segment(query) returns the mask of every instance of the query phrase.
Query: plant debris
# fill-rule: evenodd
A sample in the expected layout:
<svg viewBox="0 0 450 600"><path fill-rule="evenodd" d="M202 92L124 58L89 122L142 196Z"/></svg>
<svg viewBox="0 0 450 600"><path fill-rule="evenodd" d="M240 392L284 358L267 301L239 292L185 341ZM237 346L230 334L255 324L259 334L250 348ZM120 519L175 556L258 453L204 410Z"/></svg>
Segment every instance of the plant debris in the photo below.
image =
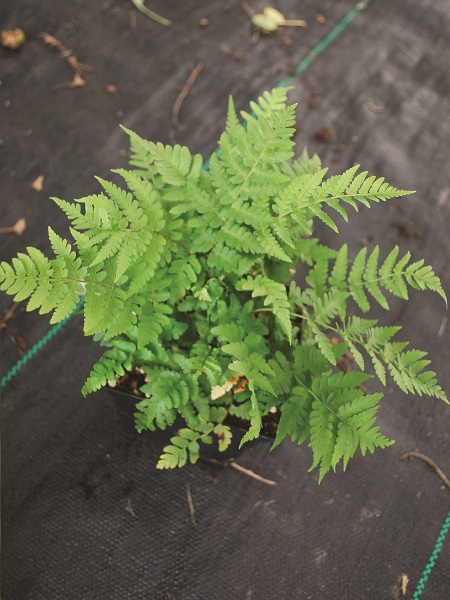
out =
<svg viewBox="0 0 450 600"><path fill-rule="evenodd" d="M151 10L146 7L143 0L131 0L133 4L138 10L149 18L158 23L166 27L171 25L171 21L163 17Z"/></svg>
<svg viewBox="0 0 450 600"><path fill-rule="evenodd" d="M403 596L405 596L407 591L407 587L409 582L409 578L408 575L404 574L402 574L401 577L401 591Z"/></svg>
<svg viewBox="0 0 450 600"><path fill-rule="evenodd" d="M9 233L15 233L18 235L22 235L23 233L26 229L26 222L25 218L20 218L13 226L2 228L0 228L0 234Z"/></svg>
<svg viewBox="0 0 450 600"><path fill-rule="evenodd" d="M0 320L0 329L3 329L7 327L7 325L8 321L12 320L18 313L18 309L21 303L15 302L6 312Z"/></svg>
<svg viewBox="0 0 450 600"><path fill-rule="evenodd" d="M127 498L127 504L125 508L125 509L132 517L136 517L136 515L135 513L132 505L131 498Z"/></svg>
<svg viewBox="0 0 450 600"><path fill-rule="evenodd" d="M11 30L6 30L0 31L0 44L4 47L11 50L16 50L23 46L26 40L25 34L23 30L18 28Z"/></svg>
<svg viewBox="0 0 450 600"><path fill-rule="evenodd" d="M272 7L265 7L262 13L254 14L251 18L252 25L265 33L272 33L278 30L279 27L284 26L299 26L303 27L307 26L307 22L304 20L287 20L281 12Z"/></svg>
<svg viewBox="0 0 450 600"><path fill-rule="evenodd" d="M413 222L403 222L397 221L390 224L397 229L399 234L403 237L407 239L415 238L419 238L423 235L419 231L415 230L413 226Z"/></svg>
<svg viewBox="0 0 450 600"><path fill-rule="evenodd" d="M86 86L86 82L81 75L82 71L89 72L93 72L95 69L91 66L80 63L74 54L69 50L54 36L45 32L41 32L40 36L43 40L45 44L56 48L61 55L68 63L72 70L74 71L74 75L72 81L56 84L51 87L52 91L56 91L65 88L74 88Z"/></svg>
<svg viewBox="0 0 450 600"><path fill-rule="evenodd" d="M194 526L196 526L195 514L195 510L193 502L189 483L186 483L186 488L187 498L189 509L191 521Z"/></svg>
<svg viewBox="0 0 450 600"><path fill-rule="evenodd" d="M179 121L179 114L181 106L188 94L201 71L203 67L203 63L198 63L191 72L173 106L172 115L172 122L174 129L185 129L185 126L181 125ZM169 134L173 141L175 141L175 134L174 130L171 130L170 134Z"/></svg>
<svg viewBox="0 0 450 600"><path fill-rule="evenodd" d="M373 99L368 97L367 102L368 109L375 113L379 114L384 112L384 105L375 103Z"/></svg>
<svg viewBox="0 0 450 600"><path fill-rule="evenodd" d="M236 52L229 47L228 45L224 44L221 46L221 50L226 54L232 58L237 62L243 62L248 57L245 54Z"/></svg>
<svg viewBox="0 0 450 600"><path fill-rule="evenodd" d="M30 185L30 187L36 191L42 191L43 187L43 183L45 178L44 175L39 175Z"/></svg>
<svg viewBox="0 0 450 600"><path fill-rule="evenodd" d="M327 21L326 17L322 14L321 13L317 13L315 16L315 21L320 24L325 24Z"/></svg>
<svg viewBox="0 0 450 600"><path fill-rule="evenodd" d="M307 22L303 20L289 20L285 19L284 15L277 10L271 7L265 7L262 13L255 14L247 2L243 1L241 5L244 10L250 19L254 28L254 32L251 41L252 45L258 42L261 33L265 35L272 35L278 39L283 45L288 46L292 45L292 40L291 36L280 32L279 28L283 26L307 26Z"/></svg>
<svg viewBox="0 0 450 600"><path fill-rule="evenodd" d="M415 458L419 458L425 462L434 469L446 486L450 488L450 481L447 477L435 462L424 454L417 452L408 452L401 457L401 461L412 460Z"/></svg>
<svg viewBox="0 0 450 600"><path fill-rule="evenodd" d="M314 137L316 141L323 143L326 143L335 142L335 138L333 134L329 128L325 127L318 130L314 133Z"/></svg>

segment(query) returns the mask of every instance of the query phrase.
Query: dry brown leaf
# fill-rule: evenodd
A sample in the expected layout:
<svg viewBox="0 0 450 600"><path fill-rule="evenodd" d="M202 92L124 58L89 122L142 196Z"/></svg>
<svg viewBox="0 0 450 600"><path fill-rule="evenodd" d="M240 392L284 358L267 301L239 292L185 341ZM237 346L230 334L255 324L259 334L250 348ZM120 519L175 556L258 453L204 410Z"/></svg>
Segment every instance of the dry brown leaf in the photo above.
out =
<svg viewBox="0 0 450 600"><path fill-rule="evenodd" d="M44 177L44 175L39 175L31 184L31 188L35 190L36 191L42 191L43 187Z"/></svg>

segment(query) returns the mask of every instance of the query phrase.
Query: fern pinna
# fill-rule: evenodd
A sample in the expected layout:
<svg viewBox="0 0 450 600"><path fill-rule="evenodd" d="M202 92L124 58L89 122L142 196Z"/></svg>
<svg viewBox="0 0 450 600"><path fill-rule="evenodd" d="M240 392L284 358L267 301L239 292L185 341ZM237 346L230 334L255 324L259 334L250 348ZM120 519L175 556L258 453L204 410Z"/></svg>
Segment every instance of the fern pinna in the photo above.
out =
<svg viewBox="0 0 450 600"><path fill-rule="evenodd" d="M407 301L410 288L437 292L447 302L439 280L431 268L394 248L382 261L378 246L369 252L365 247L352 259L345 244L337 253L310 236L315 217L337 232L337 220L349 218L347 211L407 194L355 166L329 179L317 156L294 157L295 106L286 106L286 89L278 88L251 104L252 113L242 113L245 124L241 123L230 98L225 130L206 170L200 155L194 155L185 147L149 142L126 130L131 140L131 170L116 170L123 186L99 179L100 193L72 202L53 199L69 218L75 247L48 228L54 257L49 259L33 247L0 267L0 288L18 301L28 300L27 309L53 314L52 323L69 316L81 294L85 294L84 333L98 337L108 347L83 386L84 395L116 381L127 372L137 368L145 379L137 406L136 423L138 430L165 428L181 416L185 424L160 456L159 469L197 461L201 444L218 440L220 450L227 448L232 435L226 417L233 416L250 421L243 443L259 436L263 417L274 410L280 416L275 446L288 436L300 443L308 440L320 478L340 462L345 466L358 449L363 453L392 443L377 429L376 414L382 394L362 391L369 367L384 386L389 375L403 392L431 396L448 401L423 352L412 349L398 338L400 327L379 326L376 320L363 317L374 303L388 310L390 294ZM350 352L359 370L341 374L336 368L344 354ZM303 285L290 281L298 262L308 269ZM348 310L351 305L361 310L360 317Z"/></svg>

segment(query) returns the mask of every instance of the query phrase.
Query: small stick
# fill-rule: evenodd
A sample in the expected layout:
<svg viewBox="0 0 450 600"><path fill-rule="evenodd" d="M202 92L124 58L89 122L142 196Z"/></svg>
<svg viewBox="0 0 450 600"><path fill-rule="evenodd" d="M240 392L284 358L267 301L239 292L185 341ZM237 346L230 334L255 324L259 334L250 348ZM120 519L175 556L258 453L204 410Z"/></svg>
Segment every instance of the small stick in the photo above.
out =
<svg viewBox="0 0 450 600"><path fill-rule="evenodd" d="M245 468L233 461L229 461L228 465L248 476L257 480L258 481L267 485L273 486L277 485L277 482L267 479L255 473L251 470Z"/></svg>
<svg viewBox="0 0 450 600"><path fill-rule="evenodd" d="M405 461L411 458L419 458L425 462L435 470L438 475L445 484L446 486L450 488L450 481L436 463L431 459L425 455L417 452L409 452L404 455L401 458L402 461Z"/></svg>
<svg viewBox="0 0 450 600"><path fill-rule="evenodd" d="M190 490L190 486L188 482L186 485L187 499L189 507L191 521L194 526L196 526L195 513L195 511L191 493Z"/></svg>
<svg viewBox="0 0 450 600"><path fill-rule="evenodd" d="M74 54L69 50L55 37L45 32L41 32L39 36L43 39L45 44L56 48L61 55L66 61L74 72L74 75L72 81L53 85L51 89L55 91L65 88L74 88L83 87L86 83L81 75L81 71L92 72L96 69L90 66L80 63Z"/></svg>
<svg viewBox="0 0 450 600"><path fill-rule="evenodd" d="M39 35L43 40L45 44L56 48L64 59L66 60L74 72L78 72L83 71L92 72L95 70L94 67L80 63L71 50L67 49L57 38L52 35L42 31Z"/></svg>
<svg viewBox="0 0 450 600"><path fill-rule="evenodd" d="M20 218L13 226L2 228L0 228L0 234L9 233L15 233L18 235L20 235L25 231L26 227L26 221L24 218Z"/></svg>
<svg viewBox="0 0 450 600"><path fill-rule="evenodd" d="M442 337L443 334L446 326L447 324L447 318L444 314L444 316L442 319L440 327L437 335L439 336L437 337Z"/></svg>
<svg viewBox="0 0 450 600"><path fill-rule="evenodd" d="M175 128L177 129L181 127L179 120L179 112L182 104L188 94L194 83L196 79L200 73L203 67L203 63L198 63L194 68L191 73L189 77L183 87L182 90L174 104L172 114L172 122Z"/></svg>
<svg viewBox="0 0 450 600"><path fill-rule="evenodd" d="M6 327L6 323L15 316L16 310L19 305L19 303L14 303L7 311L4 316L0 319L0 329L2 329Z"/></svg>
<svg viewBox="0 0 450 600"><path fill-rule="evenodd" d="M200 460L207 463L225 468L230 466L241 472L246 475L255 479L261 482L272 486L277 485L277 482L267 479L257 474L250 470L243 467L235 462L233 458L226 461L222 461L215 459L211 459L200 456Z"/></svg>

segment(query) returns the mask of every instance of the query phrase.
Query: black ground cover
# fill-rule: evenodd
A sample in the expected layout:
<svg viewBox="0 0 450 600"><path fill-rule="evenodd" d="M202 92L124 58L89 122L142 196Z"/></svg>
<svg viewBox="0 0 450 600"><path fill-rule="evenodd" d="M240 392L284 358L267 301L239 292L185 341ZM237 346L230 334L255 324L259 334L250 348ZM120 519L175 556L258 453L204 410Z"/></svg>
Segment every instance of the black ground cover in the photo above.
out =
<svg viewBox="0 0 450 600"><path fill-rule="evenodd" d="M269 456L266 444L244 450L238 462L279 483L271 488L228 468L221 470L202 464L171 473L155 470L158 449L149 439L124 433L106 393L84 399L79 390L100 349L83 337L80 316L75 316L2 390L3 508L3 597L7 600L119 600L327 599L371 600L402 598L401 577L409 576L406 598L419 598L416 588L450 508L450 491L423 462L404 463L399 459L406 451L422 451L449 474L450 408L434 399L404 396L389 383L379 419L382 430L398 444L367 458L355 458L345 473L329 474L319 488L316 473L306 473L312 460L309 449L286 442ZM253 45L250 23L239 2L154 1L151 6L174 21L167 30L132 11L128 0L25 1L4 0L0 7L0 28L23 27L29 39L17 52L0 49L0 208L1 228L24 216L28 223L23 236L0 235L0 258L7 260L30 244L47 250L47 225L64 234L65 218L47 197L75 198L98 191L93 175L107 177L110 169L126 165L127 141L119 122L156 142L176 140L207 157L214 149L223 125L228 95L232 93L239 109L290 74L315 46L355 5L351 0L281 0L275 4L289 18L306 18L309 27L292 30L292 43L266 36ZM354 255L362 245L380 245L385 254L395 244L432 265L450 294L448 223L450 215L450 184L448 154L450 143L449 11L447 0L373 0L303 73L295 75L290 99L298 103L298 145L319 153L334 173L357 163L400 188L417 190L415 195L354 214L338 236L318 226L317 233L336 248L345 240ZM450 393L448 326L445 305L433 294L413 294L408 305L392 301L390 312L379 315L385 324L401 323L411 345L428 351L443 388ZM1 331L1 376L49 329L48 318L21 313L20 309ZM39 32L53 34L83 62L95 67L82 88L51 91L53 85L72 80L72 71L56 50L44 44ZM423 590L423 599L450 599L450 542L448 538ZM182 86L199 62L204 66L181 108L179 118L186 128L172 132L171 111ZM0 320L12 305L11 298L0 295ZM33 190L30 183L44 174L43 191ZM195 524L191 521L188 494L195 508ZM315 21L317 12L325 16L325 24Z"/></svg>

